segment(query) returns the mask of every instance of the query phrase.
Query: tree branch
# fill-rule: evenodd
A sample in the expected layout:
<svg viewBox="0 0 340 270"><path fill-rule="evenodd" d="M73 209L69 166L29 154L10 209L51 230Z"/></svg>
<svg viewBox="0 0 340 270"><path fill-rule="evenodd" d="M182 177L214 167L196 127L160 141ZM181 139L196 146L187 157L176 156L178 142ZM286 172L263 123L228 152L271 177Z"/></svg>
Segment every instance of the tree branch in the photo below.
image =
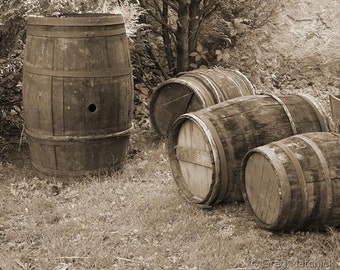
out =
<svg viewBox="0 0 340 270"><path fill-rule="evenodd" d="M148 44L146 47L148 53L151 58L155 64L157 68L161 71L162 74L165 79L169 79L169 77L163 68L158 59L155 52L153 47L152 44Z"/></svg>
<svg viewBox="0 0 340 270"><path fill-rule="evenodd" d="M167 28L162 25L162 34L165 50L167 60L169 69L171 71L175 70L174 69L174 62L172 49L171 42L170 34L168 28ZM164 22L168 25L169 8L168 4L164 1L163 4L162 17Z"/></svg>
<svg viewBox="0 0 340 270"><path fill-rule="evenodd" d="M175 2L177 1L175 1L163 0L163 3L165 3L169 6L177 13L178 13L179 6L178 5L178 1L176 6Z"/></svg>

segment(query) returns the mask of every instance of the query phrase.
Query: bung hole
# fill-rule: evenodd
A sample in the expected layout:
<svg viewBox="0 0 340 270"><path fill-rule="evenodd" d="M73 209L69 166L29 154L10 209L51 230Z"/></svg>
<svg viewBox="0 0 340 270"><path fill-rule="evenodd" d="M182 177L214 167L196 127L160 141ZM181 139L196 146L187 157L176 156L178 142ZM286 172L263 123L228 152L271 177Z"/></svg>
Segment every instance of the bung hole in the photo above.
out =
<svg viewBox="0 0 340 270"><path fill-rule="evenodd" d="M94 112L95 112L97 108L96 105L92 103L92 105L91 103L88 107L89 112L93 113Z"/></svg>

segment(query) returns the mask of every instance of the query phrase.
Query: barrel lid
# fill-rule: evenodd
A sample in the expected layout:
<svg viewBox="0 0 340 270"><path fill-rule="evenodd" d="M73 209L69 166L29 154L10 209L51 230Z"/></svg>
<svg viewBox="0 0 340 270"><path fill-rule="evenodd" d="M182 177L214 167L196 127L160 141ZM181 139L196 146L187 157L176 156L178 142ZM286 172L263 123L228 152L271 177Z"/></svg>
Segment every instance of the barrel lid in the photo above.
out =
<svg viewBox="0 0 340 270"><path fill-rule="evenodd" d="M210 187L213 182L213 177L216 173L215 171L211 145L209 143L206 136L196 124L192 121L186 119L182 124L178 134L175 150L176 160L179 172L182 189L185 192L189 194L198 201L203 201L210 194Z"/></svg>
<svg viewBox="0 0 340 270"><path fill-rule="evenodd" d="M264 228L272 228L277 226L283 210L283 196L280 184L282 180L280 178L281 174L284 174L284 171L277 167L281 165L280 163L272 163L270 158L274 158L268 146L264 147L260 147L250 152L245 156L242 172L242 181L241 185L244 199L254 216L257 222Z"/></svg>
<svg viewBox="0 0 340 270"><path fill-rule="evenodd" d="M207 106L204 102L204 98L200 89L196 89L194 84L179 78L172 78L160 84L154 91L150 97L149 105L151 122L156 132L162 136L166 136L174 121L181 115L187 112L195 111L203 108Z"/></svg>
<svg viewBox="0 0 340 270"><path fill-rule="evenodd" d="M34 25L57 26L90 26L107 25L124 24L124 20L122 14L115 14L93 13L83 13L81 14L71 13L69 14L63 14L59 16L28 16L26 20L28 25Z"/></svg>
<svg viewBox="0 0 340 270"><path fill-rule="evenodd" d="M191 202L203 207L209 207L220 202L225 194L226 188L224 184L226 183L225 175L226 171L226 161L224 157L221 142L216 136L214 127L212 127L210 122L202 116L194 113L189 113L183 115L175 121L174 125L170 132L169 139L169 148L170 162L175 182L179 187L181 193Z"/></svg>

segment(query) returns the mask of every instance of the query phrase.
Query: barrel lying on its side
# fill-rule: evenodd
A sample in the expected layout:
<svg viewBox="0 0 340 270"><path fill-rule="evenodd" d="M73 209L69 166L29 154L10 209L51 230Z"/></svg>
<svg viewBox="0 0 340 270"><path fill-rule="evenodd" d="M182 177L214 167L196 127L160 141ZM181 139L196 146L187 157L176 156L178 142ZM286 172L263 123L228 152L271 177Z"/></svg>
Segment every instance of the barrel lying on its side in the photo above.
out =
<svg viewBox="0 0 340 270"><path fill-rule="evenodd" d="M131 66L127 39L123 17L119 15L105 14L75 14L70 16L58 17L29 17L27 21L27 33L24 65L23 98L25 125L33 166L42 173L49 175L63 176L83 173L87 171L95 171L109 165L118 165L125 157L129 142L129 135L132 124L133 100L132 70Z"/></svg>
<svg viewBox="0 0 340 270"><path fill-rule="evenodd" d="M312 226L331 225L340 225L340 135L335 133L320 132L297 135L256 148L248 152L243 161L242 189L244 198L256 220L261 227L272 230L291 230L306 229Z"/></svg>
<svg viewBox="0 0 340 270"><path fill-rule="evenodd" d="M216 204L222 201L229 201L242 200L242 194L240 188L240 172L242 159L249 150L262 145L300 133L322 131L329 131L327 118L320 105L313 97L301 95L276 96L272 95L242 96L192 113L184 114L177 119L170 132L168 146L170 163L174 179L178 185L180 190L189 201L204 206Z"/></svg>
<svg viewBox="0 0 340 270"><path fill-rule="evenodd" d="M151 122L156 132L161 136L166 136L173 122L182 114L198 110L236 97L256 94L252 85L244 75L238 71L232 70L207 69L180 73L178 77L167 80L158 86L151 95L149 105Z"/></svg>

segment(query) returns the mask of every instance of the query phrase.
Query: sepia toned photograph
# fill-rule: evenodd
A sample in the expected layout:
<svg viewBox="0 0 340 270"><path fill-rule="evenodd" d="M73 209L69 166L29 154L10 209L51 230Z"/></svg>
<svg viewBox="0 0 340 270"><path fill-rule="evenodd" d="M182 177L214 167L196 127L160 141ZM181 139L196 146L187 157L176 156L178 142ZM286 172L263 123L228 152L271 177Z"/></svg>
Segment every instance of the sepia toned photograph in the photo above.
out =
<svg viewBox="0 0 340 270"><path fill-rule="evenodd" d="M340 268L340 0L7 0L0 0L0 270L305 270L335 270Z"/></svg>

